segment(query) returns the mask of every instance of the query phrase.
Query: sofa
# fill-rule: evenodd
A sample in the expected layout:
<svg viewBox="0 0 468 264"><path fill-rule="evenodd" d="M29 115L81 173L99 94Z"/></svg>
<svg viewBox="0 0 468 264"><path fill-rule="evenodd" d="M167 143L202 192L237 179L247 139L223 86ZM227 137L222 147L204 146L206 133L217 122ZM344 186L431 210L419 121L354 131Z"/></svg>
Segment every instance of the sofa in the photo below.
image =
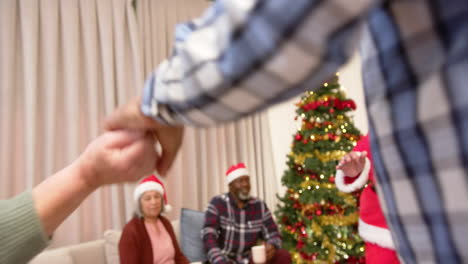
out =
<svg viewBox="0 0 468 264"><path fill-rule="evenodd" d="M119 264L118 245L121 234L121 230L107 230L103 235L102 239L82 243L75 245L54 249L46 250L33 259L29 264ZM204 219L203 212L196 211L184 208L181 212L181 220L176 220L171 222L182 250L187 258L192 262L202 261L206 260L201 239L200 234Z"/></svg>
<svg viewBox="0 0 468 264"><path fill-rule="evenodd" d="M55 249L47 250L43 252L33 259L29 264L81 264L79 263L88 264L119 264L118 249L118 243L121 235L121 231L115 230L109 230L104 233L103 239L101 239Z"/></svg>

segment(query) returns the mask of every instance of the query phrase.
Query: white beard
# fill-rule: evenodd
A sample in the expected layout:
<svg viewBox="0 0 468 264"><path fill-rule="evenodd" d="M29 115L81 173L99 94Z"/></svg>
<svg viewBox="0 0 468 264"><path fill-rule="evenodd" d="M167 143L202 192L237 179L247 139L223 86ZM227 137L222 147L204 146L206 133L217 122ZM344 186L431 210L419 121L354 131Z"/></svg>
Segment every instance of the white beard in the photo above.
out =
<svg viewBox="0 0 468 264"><path fill-rule="evenodd" d="M250 198L250 194L245 195L240 192L239 192L238 196L240 200L245 201L249 200Z"/></svg>

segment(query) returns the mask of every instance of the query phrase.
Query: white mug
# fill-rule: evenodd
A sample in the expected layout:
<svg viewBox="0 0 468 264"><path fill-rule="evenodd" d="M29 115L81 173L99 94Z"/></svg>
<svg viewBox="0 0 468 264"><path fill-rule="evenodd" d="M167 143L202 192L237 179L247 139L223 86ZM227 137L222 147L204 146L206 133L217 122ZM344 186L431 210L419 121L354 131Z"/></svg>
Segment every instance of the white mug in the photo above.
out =
<svg viewBox="0 0 468 264"><path fill-rule="evenodd" d="M266 250L264 245L260 245L252 247L252 259L254 263L266 263Z"/></svg>

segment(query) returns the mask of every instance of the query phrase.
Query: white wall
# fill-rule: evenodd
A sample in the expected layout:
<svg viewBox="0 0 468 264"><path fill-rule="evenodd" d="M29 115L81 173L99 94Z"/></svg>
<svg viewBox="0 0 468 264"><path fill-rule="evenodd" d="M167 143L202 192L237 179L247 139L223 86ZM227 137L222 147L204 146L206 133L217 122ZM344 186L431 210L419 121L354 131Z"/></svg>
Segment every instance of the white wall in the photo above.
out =
<svg viewBox="0 0 468 264"><path fill-rule="evenodd" d="M300 100L300 96L276 106L268 110L269 123L271 132L272 147L278 186L281 186L281 179L283 172L287 169L286 162L286 156L291 150L292 136L300 124L300 121L294 121L295 113L295 104ZM368 127L367 122L367 118L365 114L365 105L360 68L361 69L360 57L356 54L340 71L340 83L345 90L348 97L352 98L357 103L357 109L354 113L354 117L355 125L360 129L362 133L367 133ZM280 187L280 194L284 191L284 187Z"/></svg>
<svg viewBox="0 0 468 264"><path fill-rule="evenodd" d="M363 87L361 71L361 62L360 58L357 53L350 61L348 64L343 67L340 71L340 83L345 90L348 96L356 102L357 106L357 110L353 112L355 125L360 129L362 134L366 134L368 130L368 125Z"/></svg>

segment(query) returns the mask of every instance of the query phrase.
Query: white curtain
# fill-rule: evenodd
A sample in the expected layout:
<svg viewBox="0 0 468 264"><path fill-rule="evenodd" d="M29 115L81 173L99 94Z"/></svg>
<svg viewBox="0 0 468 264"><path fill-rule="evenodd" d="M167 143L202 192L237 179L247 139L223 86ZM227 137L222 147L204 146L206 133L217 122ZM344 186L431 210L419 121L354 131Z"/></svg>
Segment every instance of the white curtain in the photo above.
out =
<svg viewBox="0 0 468 264"><path fill-rule="evenodd" d="M88 143L100 133L104 118L116 107L141 92L145 77L169 53L175 24L199 15L211 2L202 0L0 0L0 198L5 199L31 188L76 158ZM224 171L232 164L242 161L246 163L251 173L253 194L266 200L272 210L276 202L275 194L277 190L273 168L268 125L263 113L237 122L210 129L187 129L183 147L173 168L166 179L169 201L175 210L168 216L173 219L177 218L181 207L203 210L212 196L226 191L228 187L224 183ZM134 184L105 186L91 195L55 232L52 247L61 246L101 238L105 229L120 229L131 216L134 207L132 197Z"/></svg>

